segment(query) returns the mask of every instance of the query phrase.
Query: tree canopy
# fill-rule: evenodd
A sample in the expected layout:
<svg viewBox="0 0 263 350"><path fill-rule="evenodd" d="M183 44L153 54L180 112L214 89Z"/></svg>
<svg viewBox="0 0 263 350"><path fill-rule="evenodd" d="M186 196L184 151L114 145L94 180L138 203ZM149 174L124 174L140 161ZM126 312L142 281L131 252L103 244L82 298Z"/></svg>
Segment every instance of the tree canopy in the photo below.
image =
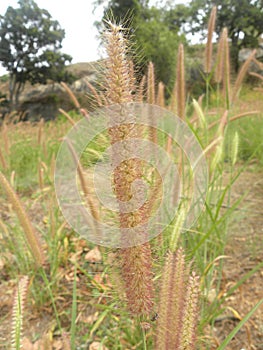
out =
<svg viewBox="0 0 263 350"><path fill-rule="evenodd" d="M169 84L169 75L173 76L175 54L179 41L184 41L184 37L181 33L206 33L208 20L213 6L217 6L216 32L218 36L225 26L228 28L229 37L231 40L231 55L234 68L238 70L238 58L239 50L243 47L257 47L259 43L259 39L263 32L263 0L191 0L190 2L182 4L175 4L173 0L166 0L161 7L149 7L149 0L93 0L96 5L104 4L104 20L110 12L116 20L133 17L132 21L128 20L123 22L132 29L128 32L134 34L135 47L139 53L141 50L144 57L142 63L152 60L155 64L158 79Z"/></svg>
<svg viewBox="0 0 263 350"><path fill-rule="evenodd" d="M192 33L200 32L206 29L209 16L213 6L217 6L216 33L219 35L223 28L227 26L229 37L231 40L231 49L232 59L236 69L238 68L238 52L243 47L258 47L259 39L263 32L263 0L192 0L190 3L189 23Z"/></svg>
<svg viewBox="0 0 263 350"><path fill-rule="evenodd" d="M93 2L97 5L104 4L104 13L102 21L96 23L96 26L101 29L103 20L110 18L114 18L117 22L122 20L123 24L127 29L126 34L133 45L136 55L133 59L141 71L145 70L147 64L150 60L154 62L157 79L170 86L174 78L173 73L175 69L177 48L180 42L185 42L185 35L179 35L179 27L176 23L171 21L169 12L163 9L149 6L149 0L112 0L108 1L102 0L97 0Z"/></svg>
<svg viewBox="0 0 263 350"><path fill-rule="evenodd" d="M56 81L67 80L67 75L65 68L65 64L71 61L71 56L60 52L65 33L57 21L53 19L47 10L39 8L37 4L32 0L18 0L19 8L8 7L4 16L0 16L0 61L10 74L9 87L11 110L17 107L19 95L23 89L26 82L28 81L33 84L40 83L45 84L49 80Z"/></svg>

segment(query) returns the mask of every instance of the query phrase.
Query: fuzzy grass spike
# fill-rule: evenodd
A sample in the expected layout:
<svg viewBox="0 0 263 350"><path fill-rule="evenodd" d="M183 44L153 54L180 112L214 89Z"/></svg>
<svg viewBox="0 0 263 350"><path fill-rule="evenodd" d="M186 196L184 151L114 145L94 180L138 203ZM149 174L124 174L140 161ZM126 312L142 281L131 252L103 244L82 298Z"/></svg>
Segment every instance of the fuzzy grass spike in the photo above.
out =
<svg viewBox="0 0 263 350"><path fill-rule="evenodd" d="M127 301L128 308L132 314L137 316L150 314L153 306L153 290L151 264L151 252L149 242L142 245L119 249L121 277L123 278ZM108 28L104 34L108 56L105 76L106 96L110 103L115 104L121 104L133 101L133 95L131 89L135 81L131 75L132 71L129 56L128 44L123 34L124 29L119 25L107 22ZM121 203L130 199L132 195L131 189L131 185L133 181L141 177L141 160L137 159L127 159L120 164L114 171L114 188L116 196ZM135 212L128 213L122 212L120 203L119 221L122 234L122 239L128 239L124 233L126 227L135 227L141 224L147 214L147 207L143 206ZM141 134L134 125L122 125L119 127L113 127L109 129L109 135L112 144L122 141L131 137L137 137ZM147 235L147 232L141 232L141 234Z"/></svg>
<svg viewBox="0 0 263 350"><path fill-rule="evenodd" d="M45 261L45 255L41 243L40 239L31 222L22 205L18 196L13 189L10 184L2 173L0 170L0 183L6 192L9 199L24 231L26 240L30 249L32 255L35 261L37 268L43 265Z"/></svg>

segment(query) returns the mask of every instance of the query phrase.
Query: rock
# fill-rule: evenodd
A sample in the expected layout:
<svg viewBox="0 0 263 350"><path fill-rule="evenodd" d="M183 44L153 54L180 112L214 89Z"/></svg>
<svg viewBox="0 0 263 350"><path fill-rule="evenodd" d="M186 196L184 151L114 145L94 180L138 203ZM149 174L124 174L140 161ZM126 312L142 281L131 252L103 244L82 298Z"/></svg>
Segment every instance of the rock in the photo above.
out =
<svg viewBox="0 0 263 350"><path fill-rule="evenodd" d="M248 58L252 53L253 51L253 49L248 48L244 48L239 51L239 63L242 65ZM258 73L259 74L263 74L263 71L256 63L252 61L250 64L249 71L250 72ZM263 62L263 48L261 47L260 46L257 50L255 58L259 61Z"/></svg>
<svg viewBox="0 0 263 350"><path fill-rule="evenodd" d="M68 111L74 108L74 106L66 91L63 89L59 83L51 82L45 85L35 84L37 85L26 84L25 88L21 94L19 100L20 105L19 108L19 112L24 114L24 119L34 121L44 118L46 120L54 119L59 114L58 109L61 108ZM98 67L103 65L103 61L96 61L98 62L86 63L81 63L73 64L67 67L68 72L72 74L75 78L75 81L69 86L72 91L81 102L82 107L89 108L90 100L87 96L89 94L90 90L87 84L88 81L94 85L98 79L97 76ZM0 89L3 93L8 88L1 85Z"/></svg>
<svg viewBox="0 0 263 350"><path fill-rule="evenodd" d="M240 64L241 63L245 62L252 53L253 51L253 49L248 48L244 48L239 51L239 56L238 56ZM262 60L263 58L263 48L259 47L257 50L256 57L258 60Z"/></svg>

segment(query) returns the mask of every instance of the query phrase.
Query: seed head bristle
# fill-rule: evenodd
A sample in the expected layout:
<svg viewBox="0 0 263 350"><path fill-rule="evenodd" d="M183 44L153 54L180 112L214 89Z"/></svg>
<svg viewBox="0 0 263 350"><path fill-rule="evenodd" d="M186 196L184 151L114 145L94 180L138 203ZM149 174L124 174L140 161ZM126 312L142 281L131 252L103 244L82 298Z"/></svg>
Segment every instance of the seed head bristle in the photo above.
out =
<svg viewBox="0 0 263 350"><path fill-rule="evenodd" d="M258 78L263 81L263 76L259 74L254 72L252 72L248 73L252 76L254 76Z"/></svg>
<svg viewBox="0 0 263 350"><path fill-rule="evenodd" d="M1 144L0 146L0 164L3 170L6 170L8 168L6 159L5 158L4 154L1 148Z"/></svg>
<svg viewBox="0 0 263 350"><path fill-rule="evenodd" d="M146 76L144 75L141 80L138 89L137 87L136 96L136 101L139 102L143 102L145 97L145 88L146 80Z"/></svg>
<svg viewBox="0 0 263 350"><path fill-rule="evenodd" d="M230 86L230 55L229 51L228 34L228 29L224 27L223 32L224 52L224 59L223 78L223 88L225 99L225 105L228 110L230 106L230 93L231 95Z"/></svg>
<svg viewBox="0 0 263 350"><path fill-rule="evenodd" d="M232 94L231 103L234 103L235 99L237 98L238 92L247 73L251 63L253 60L256 54L256 50L257 49L253 50L249 57L247 59L242 66L238 74L234 85Z"/></svg>
<svg viewBox="0 0 263 350"><path fill-rule="evenodd" d="M106 64L105 86L106 88L106 97L110 103L115 104L119 104L133 101L132 94L130 87L132 87L130 66L128 56L129 50L127 41L123 33L123 27L119 25L109 22L107 22L109 29L105 31L104 36L105 43L108 56Z"/></svg>
<svg viewBox="0 0 263 350"><path fill-rule="evenodd" d="M165 107L165 95L164 97L165 85L161 82L158 83L157 100L157 105L158 105L163 108Z"/></svg>
<svg viewBox="0 0 263 350"><path fill-rule="evenodd" d="M144 243L144 244L120 250L121 258L121 274L125 283L125 289L128 308L132 315L137 316L144 316L148 315L152 312L154 299L152 281L153 274L152 273L151 251L149 243Z"/></svg>
<svg viewBox="0 0 263 350"><path fill-rule="evenodd" d="M184 48L183 44L180 44L179 47L178 51L177 66L177 73L176 78L177 76L176 85L176 90L177 110L177 114L179 118L184 119L185 119L185 76L184 55Z"/></svg>
<svg viewBox="0 0 263 350"><path fill-rule="evenodd" d="M75 95L72 90L66 83L62 82L60 83L62 87L63 87L68 94L76 108L79 110L81 107Z"/></svg>
<svg viewBox="0 0 263 350"><path fill-rule="evenodd" d="M138 246L132 246L128 248L123 248L119 250L120 262L120 273L123 279L123 283L126 295L128 308L133 316L150 315L153 304L153 292L152 273L151 269L152 263L150 244L145 243ZM129 103L133 101L133 91L137 90L135 83L133 68L130 62L128 44L123 32L122 27L108 22L108 29L104 35L108 57L106 67L105 81L106 89L106 96L110 103L119 104ZM132 197L131 185L134 181L142 176L142 160L134 158L125 160L114 169L113 185L116 196L119 201L119 223L122 242L130 242L131 238L126 234L127 228L138 228L140 237L143 235L148 238L147 228L146 225L141 226L147 216L148 212L147 206L143 206L135 212L128 213L123 210L124 203ZM139 136L140 130L132 123L122 125L109 128L109 135L111 144ZM139 99L143 99L142 86Z"/></svg>
<svg viewBox="0 0 263 350"><path fill-rule="evenodd" d="M24 309L27 292L28 292L29 278L28 276L24 276L19 280L17 290L15 296L13 305L12 320L11 343L11 349L14 350L18 349L21 347L21 343L23 331L23 323Z"/></svg>
<svg viewBox="0 0 263 350"><path fill-rule="evenodd" d="M150 104L155 104L155 79L154 64L151 62L150 61L148 66L147 83L147 102Z"/></svg>
<svg viewBox="0 0 263 350"><path fill-rule="evenodd" d="M68 120L72 126L75 126L75 122L67 112L61 108L58 109L60 113L64 115Z"/></svg>
<svg viewBox="0 0 263 350"><path fill-rule="evenodd" d="M199 277L193 272L188 281L184 310L182 320L182 330L180 334L180 339L178 349L181 350L191 350L195 349L196 341L197 327L198 315L199 293L200 295L199 288Z"/></svg>
<svg viewBox="0 0 263 350"><path fill-rule="evenodd" d="M179 337L181 330L181 322L183 311L185 292L185 257L182 249L181 248L175 253L169 252L167 256L163 273L160 291L159 309L158 312L159 317L157 323L157 328L155 344L155 350L172 349L177 348Z"/></svg>
<svg viewBox="0 0 263 350"><path fill-rule="evenodd" d="M102 100L96 89L94 87L88 80L86 80L86 84L90 90L90 91L94 97L95 100L98 106L101 107L103 106Z"/></svg>
<svg viewBox="0 0 263 350"><path fill-rule="evenodd" d="M207 42L205 50L205 59L204 72L206 73L210 73L212 69L212 60L213 46L212 42L215 25L217 8L218 7L214 6L211 12L208 24L208 29Z"/></svg>
<svg viewBox="0 0 263 350"><path fill-rule="evenodd" d="M175 81L172 92L170 105L169 106L169 110L177 115L177 81Z"/></svg>
<svg viewBox="0 0 263 350"><path fill-rule="evenodd" d="M218 44L216 61L215 74L214 78L216 83L218 83L218 84L222 82L224 65L224 60L225 52L224 54L225 47L225 43L224 45L225 40L224 37L225 33L223 31L220 36Z"/></svg>
<svg viewBox="0 0 263 350"><path fill-rule="evenodd" d="M77 172L79 177L81 188L83 192L86 201L91 212L92 216L94 219L94 225L98 220L99 222L100 217L99 212L92 198L92 195L89 189L89 187L86 180L84 170L81 164L78 159L78 157L72 144L69 139L66 139L67 144L72 155L74 161L77 167Z"/></svg>
<svg viewBox="0 0 263 350"><path fill-rule="evenodd" d="M13 189L10 184L0 170L0 183L6 192L9 199L24 231L26 240L30 249L32 255L35 261L37 267L43 265L45 261L45 255L41 243L40 239L31 222L22 205L18 196Z"/></svg>

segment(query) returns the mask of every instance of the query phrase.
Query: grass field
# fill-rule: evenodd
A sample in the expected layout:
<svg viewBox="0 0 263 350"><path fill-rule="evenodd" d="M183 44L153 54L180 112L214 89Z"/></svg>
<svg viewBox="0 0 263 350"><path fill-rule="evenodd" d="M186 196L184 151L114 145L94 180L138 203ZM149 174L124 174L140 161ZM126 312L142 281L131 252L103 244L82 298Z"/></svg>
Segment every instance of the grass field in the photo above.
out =
<svg viewBox="0 0 263 350"><path fill-rule="evenodd" d="M207 91L202 100L186 103L183 69L183 47L179 46L177 84L169 104L164 102L161 86L154 82L154 66L150 64L144 91L138 88L132 96L138 101L158 105L178 115L189 127L202 146L208 166L208 189L203 212L189 229L184 230L184 219L188 215L184 205L178 207L178 215L162 234L142 245L125 249L98 246L80 237L63 217L57 202L54 185L54 172L57 154L64 136L84 116L77 110L70 112L70 119L61 114L57 120L32 124L27 122L5 123L1 126L0 158L0 349L27 349L175 349L180 344L180 349L259 349L263 348L262 289L262 211L263 197L262 184L263 162L263 102L261 85L242 84L244 76L233 77L225 74L214 89L210 84L215 72L206 72ZM126 77L122 78L127 64L114 52L112 59L118 60L108 68L105 99L116 104L125 102ZM95 139L87 147L81 159L85 182L90 186L88 175L101 158L105 148L118 134L116 130ZM162 145L178 167L181 177L187 159L175 143L169 141L169 137L157 134L157 142ZM114 181L126 195L130 194L127 184L131 185L121 167ZM156 192L159 176L150 176L152 165L142 175ZM83 201L88 196L93 197L82 182L80 173L79 187ZM133 163L127 163L128 175L133 174ZM102 215L102 209L95 203L95 215ZM154 140L155 134L147 129L145 134ZM224 59L224 73L227 69L227 53ZM109 222L118 220L106 213ZM114 47L108 42L109 56ZM134 220L141 220L140 211ZM180 326L181 334L174 335Z"/></svg>

